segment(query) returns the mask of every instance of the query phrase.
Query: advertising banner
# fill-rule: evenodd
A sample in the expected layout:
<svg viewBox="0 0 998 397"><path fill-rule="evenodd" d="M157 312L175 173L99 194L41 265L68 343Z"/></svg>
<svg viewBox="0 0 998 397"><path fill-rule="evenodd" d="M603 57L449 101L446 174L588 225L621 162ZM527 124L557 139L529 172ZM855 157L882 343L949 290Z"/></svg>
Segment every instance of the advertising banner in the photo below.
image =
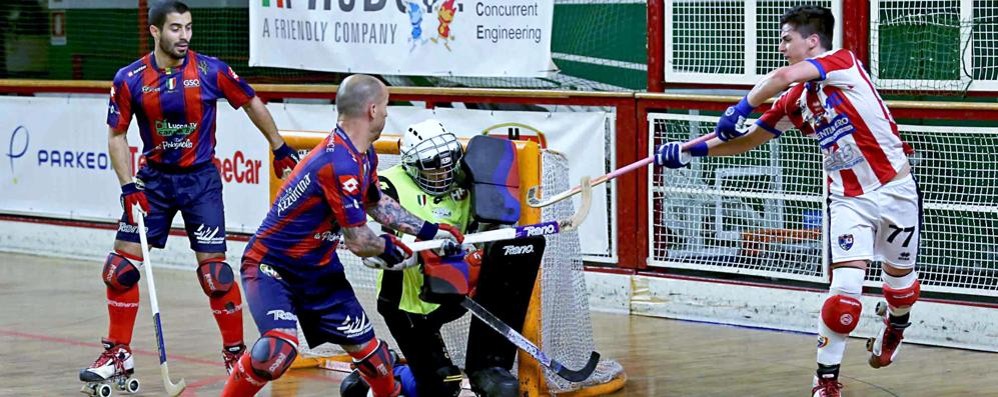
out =
<svg viewBox="0 0 998 397"><path fill-rule="evenodd" d="M554 0L483 0L472 2L449 0L392 0L318 1L250 0L250 65L352 73L407 75L492 77L546 77L554 68L550 50Z"/></svg>
<svg viewBox="0 0 998 397"><path fill-rule="evenodd" d="M108 130L106 124L107 98L99 96L87 97L0 97L0 111L7 116L0 127L0 141L4 156L0 162L0 212L80 220L112 221L121 216L119 200L120 188L107 152ZM234 110L226 105L220 105L218 109L216 159L222 180L227 230L234 232L255 232L268 208L268 186L271 169L267 143L242 110ZM132 122L128 133L133 169L137 166L141 151L141 142L136 124ZM173 222L177 227L183 224L178 215Z"/></svg>

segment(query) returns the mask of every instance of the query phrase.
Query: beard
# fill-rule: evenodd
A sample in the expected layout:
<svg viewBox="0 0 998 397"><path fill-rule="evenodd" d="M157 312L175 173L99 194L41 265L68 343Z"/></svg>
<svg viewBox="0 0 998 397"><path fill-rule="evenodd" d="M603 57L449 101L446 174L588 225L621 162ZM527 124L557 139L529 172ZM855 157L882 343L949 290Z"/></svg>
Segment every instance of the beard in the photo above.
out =
<svg viewBox="0 0 998 397"><path fill-rule="evenodd" d="M186 57L188 48L182 51L175 49L177 42L168 45L164 40L160 40L160 44L159 46L161 51L171 57L178 60Z"/></svg>

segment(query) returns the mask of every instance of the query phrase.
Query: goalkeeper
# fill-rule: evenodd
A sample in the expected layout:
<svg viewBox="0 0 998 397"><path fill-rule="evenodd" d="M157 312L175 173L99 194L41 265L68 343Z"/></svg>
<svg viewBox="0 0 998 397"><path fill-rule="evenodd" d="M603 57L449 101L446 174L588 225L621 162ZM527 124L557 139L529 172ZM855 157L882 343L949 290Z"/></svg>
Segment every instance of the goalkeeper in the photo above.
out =
<svg viewBox="0 0 998 397"><path fill-rule="evenodd" d="M423 397L441 397L458 396L461 391L462 372L452 361L440 332L442 326L463 316L466 310L456 302L441 304L433 303L422 300L420 294L424 287L424 269L429 261L438 262L442 259L432 251L423 251L420 258L420 265L400 271L381 271L378 278L378 309L407 362L415 381L416 395ZM469 191L459 186L461 160L464 154L461 143L437 121L431 119L409 126L399 142L402 163L379 173L380 187L385 194L393 197L407 210L427 221L453 225L463 233L477 225L472 219L472 202ZM517 396L518 382L505 367L491 366L475 370L468 368L473 390L483 396ZM474 288L483 252L471 246L469 250L460 253L472 268L468 283ZM364 395L367 386L356 378L356 371L341 384L341 396ZM469 352L469 363L491 362L486 358L476 361L470 355L491 356L493 350L506 349L500 344L480 353ZM414 392L405 389L407 397ZM412 384L402 379L404 385Z"/></svg>

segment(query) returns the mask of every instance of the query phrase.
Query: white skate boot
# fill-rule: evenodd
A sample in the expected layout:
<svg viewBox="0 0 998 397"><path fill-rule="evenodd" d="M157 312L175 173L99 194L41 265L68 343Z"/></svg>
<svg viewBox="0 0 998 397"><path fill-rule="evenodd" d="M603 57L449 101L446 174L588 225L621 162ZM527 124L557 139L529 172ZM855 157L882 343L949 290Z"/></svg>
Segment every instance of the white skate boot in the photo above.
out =
<svg viewBox="0 0 998 397"><path fill-rule="evenodd" d="M86 383L81 390L82 393L99 397L109 397L112 393L112 385L123 391L130 393L137 393L140 387L138 379L132 378L134 367L133 357L129 347L123 344L115 344L107 340L103 340L104 352L87 368L80 370L79 379Z"/></svg>

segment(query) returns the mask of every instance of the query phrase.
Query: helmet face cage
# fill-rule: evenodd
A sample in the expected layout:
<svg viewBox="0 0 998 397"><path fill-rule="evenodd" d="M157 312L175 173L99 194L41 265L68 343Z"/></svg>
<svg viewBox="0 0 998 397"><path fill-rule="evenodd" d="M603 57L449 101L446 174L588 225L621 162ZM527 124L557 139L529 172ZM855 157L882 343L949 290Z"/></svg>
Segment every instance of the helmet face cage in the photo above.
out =
<svg viewBox="0 0 998 397"><path fill-rule="evenodd" d="M454 188L460 161L463 155L463 151L460 143L452 133L444 133L424 140L416 144L401 154L401 163L406 172L412 177L423 191L433 196L439 196L450 192Z"/></svg>

